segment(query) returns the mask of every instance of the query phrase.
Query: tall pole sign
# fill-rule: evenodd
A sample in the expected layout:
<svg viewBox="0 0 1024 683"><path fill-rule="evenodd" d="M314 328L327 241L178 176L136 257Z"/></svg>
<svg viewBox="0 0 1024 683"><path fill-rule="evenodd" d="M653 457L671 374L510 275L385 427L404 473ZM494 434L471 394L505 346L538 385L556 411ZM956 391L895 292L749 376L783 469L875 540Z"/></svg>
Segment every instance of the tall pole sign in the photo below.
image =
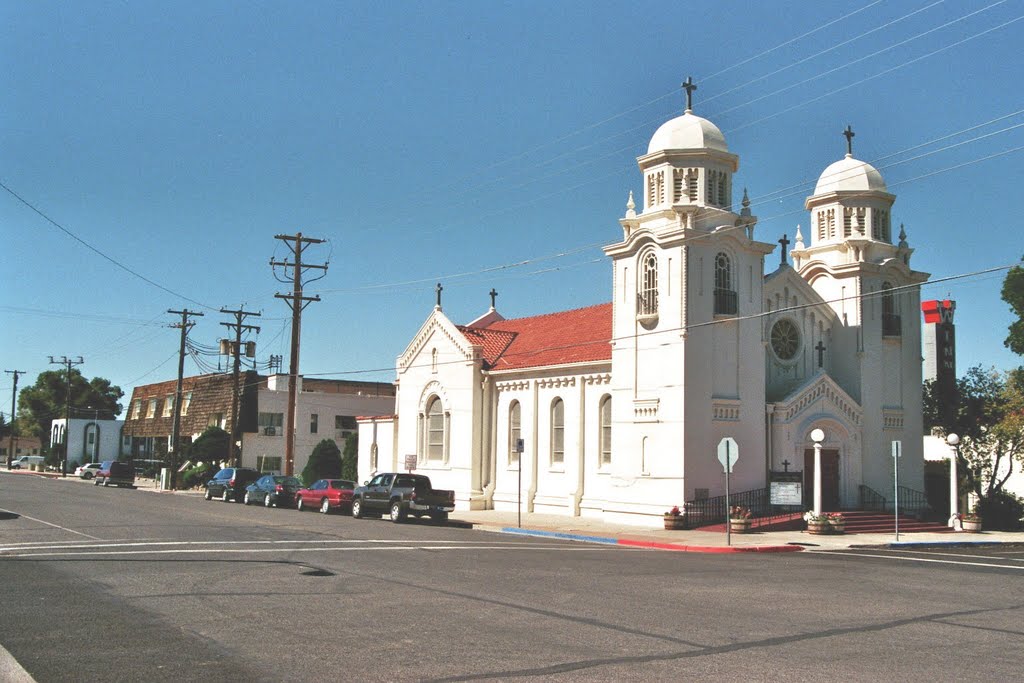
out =
<svg viewBox="0 0 1024 683"><path fill-rule="evenodd" d="M731 526L729 521L730 513L730 475L734 465L738 459L739 451L737 442L731 437L725 437L719 443L717 449L717 455L719 460L723 466L726 478L725 482L725 522L727 538L727 545L731 545Z"/></svg>

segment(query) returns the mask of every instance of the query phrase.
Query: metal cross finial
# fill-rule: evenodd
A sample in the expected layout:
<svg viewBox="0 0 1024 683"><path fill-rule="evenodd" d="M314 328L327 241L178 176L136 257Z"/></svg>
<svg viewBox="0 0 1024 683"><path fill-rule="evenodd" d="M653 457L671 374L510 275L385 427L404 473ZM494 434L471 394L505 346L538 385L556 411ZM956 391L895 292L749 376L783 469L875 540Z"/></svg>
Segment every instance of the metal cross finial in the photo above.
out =
<svg viewBox="0 0 1024 683"><path fill-rule="evenodd" d="M496 298L498 293L493 287L489 293L491 300L491 308L494 309L496 305Z"/></svg>
<svg viewBox="0 0 1024 683"><path fill-rule="evenodd" d="M436 306L441 308L441 293L443 290L441 283L436 283Z"/></svg>
<svg viewBox="0 0 1024 683"><path fill-rule="evenodd" d="M855 134L849 124L843 134L847 139L847 154L852 156L852 140Z"/></svg>
<svg viewBox="0 0 1024 683"><path fill-rule="evenodd" d="M787 248L790 243L790 241L787 234L784 234L782 238L778 241L782 247L781 256L781 260L780 265L787 265Z"/></svg>
<svg viewBox="0 0 1024 683"><path fill-rule="evenodd" d="M688 76L686 81L681 86L686 92L687 101L686 108L687 112L692 110L692 92L698 88L692 81L692 77Z"/></svg>
<svg viewBox="0 0 1024 683"><path fill-rule="evenodd" d="M819 340L817 345L814 347L817 352L818 350L818 366L819 368L823 367L823 355L826 348L821 340Z"/></svg>
<svg viewBox="0 0 1024 683"><path fill-rule="evenodd" d="M788 467L792 464L788 460L784 460L781 464L782 464L784 468L784 472L788 472Z"/></svg>

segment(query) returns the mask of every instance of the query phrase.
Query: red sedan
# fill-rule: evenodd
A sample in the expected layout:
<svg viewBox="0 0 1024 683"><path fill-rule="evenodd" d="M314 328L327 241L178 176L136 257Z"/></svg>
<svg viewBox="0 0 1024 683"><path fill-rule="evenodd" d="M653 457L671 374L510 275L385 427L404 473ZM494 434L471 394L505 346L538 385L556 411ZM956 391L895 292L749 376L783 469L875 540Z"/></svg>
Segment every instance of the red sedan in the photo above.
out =
<svg viewBox="0 0 1024 683"><path fill-rule="evenodd" d="M307 509L317 509L324 514L329 514L332 510L343 509L350 510L351 506L353 490L356 486L355 482L341 479L320 479L307 488L300 489L296 495L296 509L300 511Z"/></svg>

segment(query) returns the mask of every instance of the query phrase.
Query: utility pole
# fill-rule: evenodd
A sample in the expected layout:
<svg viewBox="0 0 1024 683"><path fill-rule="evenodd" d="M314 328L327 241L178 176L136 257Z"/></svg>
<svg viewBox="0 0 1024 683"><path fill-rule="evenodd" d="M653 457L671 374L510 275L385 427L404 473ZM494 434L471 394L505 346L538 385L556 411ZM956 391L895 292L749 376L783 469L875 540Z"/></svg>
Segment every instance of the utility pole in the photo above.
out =
<svg viewBox="0 0 1024 683"><path fill-rule="evenodd" d="M180 311L168 310L170 314L182 315L181 323L172 326L181 329L180 336L179 359L175 398L173 411L171 443L169 451L170 459L170 490L176 490L177 474L179 466L180 414L183 391L183 377L186 342L188 332L195 323L188 320L190 316L201 316L205 314L184 309Z"/></svg>
<svg viewBox="0 0 1024 683"><path fill-rule="evenodd" d="M326 240L304 237L301 232L294 235L275 235L275 239L283 240L292 252L294 262L270 260L271 267L282 266L286 272L291 269L293 289L290 294L275 294L275 298L285 299L292 311L291 350L289 378L289 387L285 441L285 474L291 476L294 472L294 437L297 407L296 405L297 381L299 374L299 359L301 312L309 303L320 300L319 295L311 297L303 296L303 276L308 270L317 269L323 271L322 278L326 273L329 264L316 265L302 263L303 250L310 245L322 243Z"/></svg>
<svg viewBox="0 0 1024 683"><path fill-rule="evenodd" d="M74 365L80 365L84 363L84 359L80 355L76 361L63 356L58 360L54 360L54 356L49 356L50 363L64 365L66 370L66 390L65 413L65 425L63 437L64 452L61 467L62 477L66 478L67 474L68 451L70 427L71 378L70 372Z"/></svg>
<svg viewBox="0 0 1024 683"><path fill-rule="evenodd" d="M12 463L15 445L15 417L16 401L18 380L20 375L27 374L23 371L15 370L4 370L8 374L13 374L12 407L10 414L10 436L8 452L6 463L8 469L10 469Z"/></svg>
<svg viewBox="0 0 1024 683"><path fill-rule="evenodd" d="M241 451L237 442L240 438L240 432L238 423L239 403L239 388L238 384L240 369L241 336L243 331L254 331L258 334L260 330L259 326L244 325L243 322L246 316L260 316L260 313L221 308L219 312L235 315L235 323L223 322L219 324L235 329L235 340L231 345L234 358L233 367L233 384L231 418L231 433L230 445L231 461L235 467L241 467Z"/></svg>

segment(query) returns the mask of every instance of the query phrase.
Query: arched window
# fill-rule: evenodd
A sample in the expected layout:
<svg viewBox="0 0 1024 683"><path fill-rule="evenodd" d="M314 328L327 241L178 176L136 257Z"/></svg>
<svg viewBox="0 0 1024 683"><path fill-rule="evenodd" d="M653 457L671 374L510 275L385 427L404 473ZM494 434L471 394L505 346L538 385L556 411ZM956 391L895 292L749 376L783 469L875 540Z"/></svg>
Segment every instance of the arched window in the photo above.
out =
<svg viewBox="0 0 1024 683"><path fill-rule="evenodd" d="M882 319L882 335L888 337L901 337L901 318L897 309L895 296L892 291L892 284L888 282L883 282L881 287L882 291L881 297Z"/></svg>
<svg viewBox="0 0 1024 683"><path fill-rule="evenodd" d="M721 252L716 255L715 264L714 309L714 314L735 315L737 311L737 296L732 284L731 269L731 263L727 254Z"/></svg>
<svg viewBox="0 0 1024 683"><path fill-rule="evenodd" d="M517 448L517 444L521 437L521 405L519 401L513 401L509 409L509 453L508 460L510 464L519 464L520 454Z"/></svg>
<svg viewBox="0 0 1024 683"><path fill-rule="evenodd" d="M612 421L611 396L607 395L601 399L599 412L600 434L600 465L605 466L611 464L612 450Z"/></svg>
<svg viewBox="0 0 1024 683"><path fill-rule="evenodd" d="M645 316L658 314L658 265L656 253L651 251L642 256L640 269L641 279L639 290L637 309L638 315Z"/></svg>
<svg viewBox="0 0 1024 683"><path fill-rule="evenodd" d="M552 464L560 464L564 463L564 402L559 398L555 398L551 405L551 460Z"/></svg>
<svg viewBox="0 0 1024 683"><path fill-rule="evenodd" d="M445 449L445 418L442 404L439 397L435 396L430 398L427 404L425 413L426 417L426 456L428 460L443 461Z"/></svg>

